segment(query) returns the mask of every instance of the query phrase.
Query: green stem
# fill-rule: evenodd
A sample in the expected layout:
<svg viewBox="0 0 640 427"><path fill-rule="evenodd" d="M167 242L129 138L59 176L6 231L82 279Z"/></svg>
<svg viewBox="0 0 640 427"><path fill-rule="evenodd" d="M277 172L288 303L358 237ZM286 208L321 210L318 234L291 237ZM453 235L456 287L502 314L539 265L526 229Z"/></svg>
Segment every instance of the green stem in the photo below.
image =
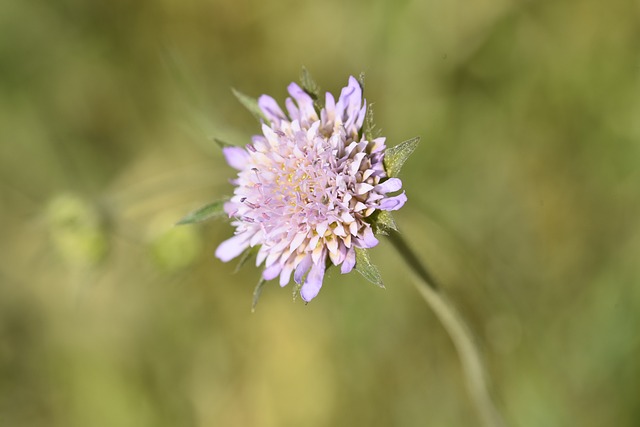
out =
<svg viewBox="0 0 640 427"><path fill-rule="evenodd" d="M490 396L487 378L479 350L472 337L471 332L454 306L447 299L426 267L417 257L398 232L390 231L389 238L402 257L420 281L412 281L419 292L435 313L448 333L459 355L469 394L482 420L482 424L487 427L504 427L504 423Z"/></svg>

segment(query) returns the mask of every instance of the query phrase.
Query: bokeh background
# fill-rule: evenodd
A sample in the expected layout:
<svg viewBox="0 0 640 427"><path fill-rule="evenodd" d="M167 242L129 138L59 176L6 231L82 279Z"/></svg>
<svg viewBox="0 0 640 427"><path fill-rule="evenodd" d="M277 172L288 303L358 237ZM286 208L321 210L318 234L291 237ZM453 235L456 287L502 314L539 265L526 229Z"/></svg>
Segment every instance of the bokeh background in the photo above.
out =
<svg viewBox="0 0 640 427"><path fill-rule="evenodd" d="M255 314L250 313L251 295L260 273L251 265L239 272L213 258L214 247L233 232L225 221L173 228L174 222L192 209L230 193L233 175L211 137L242 144L260 128L232 96L230 86L256 97L265 92L281 100L304 64L324 89L337 93L351 75L366 72L366 98L375 104L377 122L392 145L419 134L423 142L402 172L410 202L395 216L407 239L433 271L472 327L491 373L495 398L512 426L640 426L640 197L640 4L625 0L350 1L164 0L153 1L3 0L0 4L0 423L2 427L286 426L476 426L479 422L466 394L457 355L441 325L413 288L406 266L385 240L371 253L386 281L386 290L374 287L356 273L344 276L332 271L319 297L310 304L292 300L291 289L268 284Z"/></svg>

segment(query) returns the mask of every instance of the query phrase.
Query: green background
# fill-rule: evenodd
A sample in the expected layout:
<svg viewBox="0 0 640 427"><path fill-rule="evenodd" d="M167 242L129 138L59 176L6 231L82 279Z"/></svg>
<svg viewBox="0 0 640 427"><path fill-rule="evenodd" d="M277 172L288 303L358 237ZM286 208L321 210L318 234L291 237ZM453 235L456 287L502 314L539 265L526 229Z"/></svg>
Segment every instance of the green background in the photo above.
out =
<svg viewBox="0 0 640 427"><path fill-rule="evenodd" d="M372 253L387 285L382 291L355 273L344 276L332 270L319 296L308 305L291 299L291 289L268 284L255 314L250 314L251 294L260 272L250 265L234 275L235 263L223 264L212 256L217 245L233 233L226 221L173 229L173 223L190 210L233 191L227 180L235 175L211 140L212 136L243 145L260 127L232 96L232 86L254 97L266 92L281 101L304 64L324 89L337 93L351 75L366 72L366 98L375 104L376 120L390 146L417 135L423 142L401 173L410 202L395 216L403 234L433 271L469 323L485 355L497 402L511 426L636 426L640 424L640 226L640 50L640 4L626 0L520 1L342 1L174 0L145 1L11 0L0 3L0 426L86 426L476 426L478 421L466 393L457 355L445 331L412 286L407 268L385 239Z"/></svg>

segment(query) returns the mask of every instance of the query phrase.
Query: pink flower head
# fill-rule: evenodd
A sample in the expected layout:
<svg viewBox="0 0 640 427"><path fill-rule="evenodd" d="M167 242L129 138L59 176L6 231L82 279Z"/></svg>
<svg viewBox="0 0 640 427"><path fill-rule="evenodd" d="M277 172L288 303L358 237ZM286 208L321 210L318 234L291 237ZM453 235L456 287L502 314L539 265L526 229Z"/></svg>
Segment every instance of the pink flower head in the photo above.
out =
<svg viewBox="0 0 640 427"><path fill-rule="evenodd" d="M395 211L406 203L406 194L391 195L401 190L402 182L397 178L389 178L384 168L385 138L366 139L362 131L366 108L360 85L354 77L350 77L337 102L330 93L326 94L325 107L317 111L312 97L295 83L289 85L290 98L285 100L286 114L274 99L266 95L259 97L258 104L268 122L262 124L262 135L255 136L247 148L225 147L223 152L229 165L239 170L233 196L224 206L225 212L234 219L235 235L221 244L216 251L216 257L226 262L238 256L250 247L260 246L257 256L257 266L264 264L263 279L270 280L279 277L281 287L289 284L292 273L295 282L301 285L301 296L307 302L314 298L321 288L326 268L331 263L341 267L341 273L349 273L356 264L356 248L371 248L378 244L370 222L372 214L377 210Z"/></svg>

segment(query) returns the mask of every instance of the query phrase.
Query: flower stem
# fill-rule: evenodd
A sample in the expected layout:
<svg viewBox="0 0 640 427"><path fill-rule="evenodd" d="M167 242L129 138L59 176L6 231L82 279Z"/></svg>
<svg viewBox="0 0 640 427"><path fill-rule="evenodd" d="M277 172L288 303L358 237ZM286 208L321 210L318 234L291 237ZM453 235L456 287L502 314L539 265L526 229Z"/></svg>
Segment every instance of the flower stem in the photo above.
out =
<svg viewBox="0 0 640 427"><path fill-rule="evenodd" d="M413 281L418 291L433 310L448 333L459 355L466 382L468 392L480 416L483 425L487 427L502 427L506 425L495 406L489 392L487 377L478 348L469 329L456 309L448 300L426 267L418 258L399 233L395 231L390 231L389 239L418 279Z"/></svg>

